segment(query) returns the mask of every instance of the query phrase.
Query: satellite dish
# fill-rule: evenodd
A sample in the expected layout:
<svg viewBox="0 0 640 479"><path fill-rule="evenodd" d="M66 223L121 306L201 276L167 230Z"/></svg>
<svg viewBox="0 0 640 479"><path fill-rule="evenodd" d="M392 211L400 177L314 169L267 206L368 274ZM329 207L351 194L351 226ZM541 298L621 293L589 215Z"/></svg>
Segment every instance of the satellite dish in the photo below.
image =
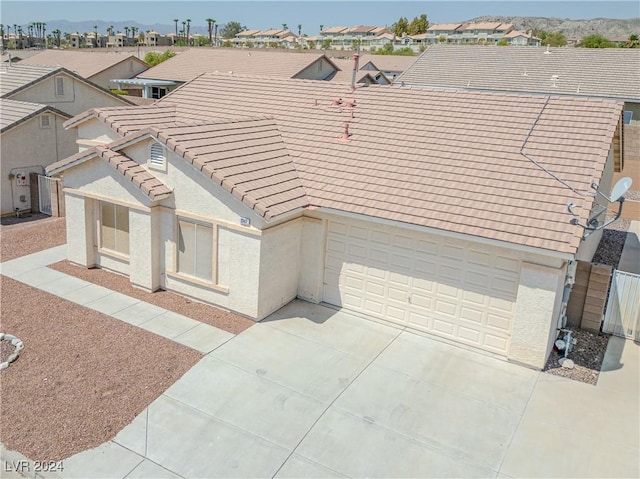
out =
<svg viewBox="0 0 640 479"><path fill-rule="evenodd" d="M612 202L616 202L628 191L632 184L632 179L629 177L623 177L615 184L611 191L609 201Z"/></svg>

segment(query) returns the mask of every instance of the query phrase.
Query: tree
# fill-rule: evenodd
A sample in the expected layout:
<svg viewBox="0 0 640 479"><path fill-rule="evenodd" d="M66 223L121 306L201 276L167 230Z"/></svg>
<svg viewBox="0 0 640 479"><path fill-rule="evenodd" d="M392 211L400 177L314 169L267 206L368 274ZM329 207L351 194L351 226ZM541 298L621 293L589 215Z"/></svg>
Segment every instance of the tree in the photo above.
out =
<svg viewBox="0 0 640 479"><path fill-rule="evenodd" d="M285 23L283 23L282 26L283 31L288 31L288 25Z"/></svg>
<svg viewBox="0 0 640 479"><path fill-rule="evenodd" d="M179 39L178 38L178 25L179 19L173 19L173 21L175 25L175 40Z"/></svg>
<svg viewBox="0 0 640 479"><path fill-rule="evenodd" d="M533 35L541 39L541 44L544 46L561 47L567 45L567 40L565 35L560 32L549 32L542 30L534 30Z"/></svg>
<svg viewBox="0 0 640 479"><path fill-rule="evenodd" d="M191 19L187 19L186 22L186 29L187 41L187 45L190 45L190 29Z"/></svg>
<svg viewBox="0 0 640 479"><path fill-rule="evenodd" d="M426 33L429 25L426 14L421 14L420 17L415 17L408 26L406 33L409 35L415 35L419 34Z"/></svg>
<svg viewBox="0 0 640 479"><path fill-rule="evenodd" d="M177 54L171 50L167 50L162 53L154 52L149 52L145 55L144 60L146 63L153 67L171 58Z"/></svg>
<svg viewBox="0 0 640 479"><path fill-rule="evenodd" d="M301 35L302 25L300 24L297 25L298 33L299 38Z"/></svg>
<svg viewBox="0 0 640 479"><path fill-rule="evenodd" d="M576 45L577 47L592 48L615 48L616 44L610 41L601 35L593 34L585 37Z"/></svg>
<svg viewBox="0 0 640 479"><path fill-rule="evenodd" d="M330 38L325 38L322 42L321 48L324 50L328 50L331 49L331 45L332 41Z"/></svg>
<svg viewBox="0 0 640 479"><path fill-rule="evenodd" d="M626 48L639 48L640 46L640 38L638 34L631 34L628 39L627 43L625 45Z"/></svg>
<svg viewBox="0 0 640 479"><path fill-rule="evenodd" d="M242 26L239 22L235 21L229 21L222 29L220 33L222 37L227 39L235 37L238 33L242 31L247 30L247 26Z"/></svg>
<svg viewBox="0 0 640 479"><path fill-rule="evenodd" d="M215 20L211 18L208 18L206 19L208 30L209 45L211 46L212 44L213 28L215 23Z"/></svg>
<svg viewBox="0 0 640 479"><path fill-rule="evenodd" d="M409 25L408 21L406 17L400 17L400 19L392 25L391 29L394 34L399 37L401 37L403 33L406 33Z"/></svg>
<svg viewBox="0 0 640 479"><path fill-rule="evenodd" d="M498 46L507 46L509 45L509 41L505 38L501 38L497 43Z"/></svg>
<svg viewBox="0 0 640 479"><path fill-rule="evenodd" d="M324 25L322 24L320 24L320 32L322 32L324 28Z"/></svg>

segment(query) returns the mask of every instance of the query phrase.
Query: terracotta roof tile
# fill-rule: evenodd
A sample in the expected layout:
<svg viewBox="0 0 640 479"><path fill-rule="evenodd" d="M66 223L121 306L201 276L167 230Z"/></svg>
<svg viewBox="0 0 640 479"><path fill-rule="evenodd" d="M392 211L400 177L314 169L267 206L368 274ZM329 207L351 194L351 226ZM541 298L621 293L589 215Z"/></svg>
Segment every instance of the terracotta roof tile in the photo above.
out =
<svg viewBox="0 0 640 479"><path fill-rule="evenodd" d="M594 198L575 193L523 156L521 150L584 194L591 193L591 180L599 181L622 108L622 102L519 94L506 94L399 87L368 86L351 93L345 85L310 81L294 81L209 74L199 77L161 100L155 108L173 108L176 120L184 124L157 128L158 136L194 159L194 164L256 210L271 218L296 208L329 208L572 254L579 244L583 228L571 225L566 206L571 200L585 217ZM329 106L335 98L356 99L353 119L349 110ZM122 120L127 110L103 112L103 121ZM349 122L350 141L340 141L345 122ZM221 115L246 118L235 123L217 118ZM218 125L187 123L204 120L217 121Z"/></svg>
<svg viewBox="0 0 640 479"><path fill-rule="evenodd" d="M146 64L130 53L102 52L89 50L85 51L53 50L47 49L20 62L23 65L41 65L54 67L61 66L77 73L84 78L90 78L118 64L128 60L137 63L139 67L149 68Z"/></svg>
<svg viewBox="0 0 640 479"><path fill-rule="evenodd" d="M550 48L532 47L505 48L489 46L451 45L432 45L394 82L407 85L482 90L547 93L556 95L563 94L577 96L601 97L640 100L640 49L630 49Z"/></svg>

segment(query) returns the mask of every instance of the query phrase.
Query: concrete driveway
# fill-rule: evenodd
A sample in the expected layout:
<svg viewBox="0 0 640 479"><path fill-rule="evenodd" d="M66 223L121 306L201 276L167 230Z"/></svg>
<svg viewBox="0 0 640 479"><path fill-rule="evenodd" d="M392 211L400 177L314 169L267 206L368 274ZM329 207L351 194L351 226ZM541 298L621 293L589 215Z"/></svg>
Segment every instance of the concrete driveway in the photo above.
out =
<svg viewBox="0 0 640 479"><path fill-rule="evenodd" d="M611 340L603 373L596 387L544 374L328 308L296 301L207 355L110 442L67 459L62 477L174 478L186 477L639 477L640 346L617 338Z"/></svg>

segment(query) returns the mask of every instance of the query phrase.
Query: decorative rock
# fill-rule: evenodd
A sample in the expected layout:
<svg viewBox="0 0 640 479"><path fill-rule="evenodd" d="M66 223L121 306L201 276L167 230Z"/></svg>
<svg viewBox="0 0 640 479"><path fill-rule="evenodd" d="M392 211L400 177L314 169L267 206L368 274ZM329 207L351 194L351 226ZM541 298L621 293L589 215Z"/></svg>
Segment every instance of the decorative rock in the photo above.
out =
<svg viewBox="0 0 640 479"><path fill-rule="evenodd" d="M562 358L565 359L561 362L561 366L564 368L569 369L573 369L575 366L574 362L570 359L566 358Z"/></svg>
<svg viewBox="0 0 640 479"><path fill-rule="evenodd" d="M13 362L17 359L21 350L24 349L24 343L18 338L12 335L4 333L0 333L0 341L6 341L10 343L14 348L14 352L8 356L7 360L1 363L0 364L0 370L4 370Z"/></svg>

